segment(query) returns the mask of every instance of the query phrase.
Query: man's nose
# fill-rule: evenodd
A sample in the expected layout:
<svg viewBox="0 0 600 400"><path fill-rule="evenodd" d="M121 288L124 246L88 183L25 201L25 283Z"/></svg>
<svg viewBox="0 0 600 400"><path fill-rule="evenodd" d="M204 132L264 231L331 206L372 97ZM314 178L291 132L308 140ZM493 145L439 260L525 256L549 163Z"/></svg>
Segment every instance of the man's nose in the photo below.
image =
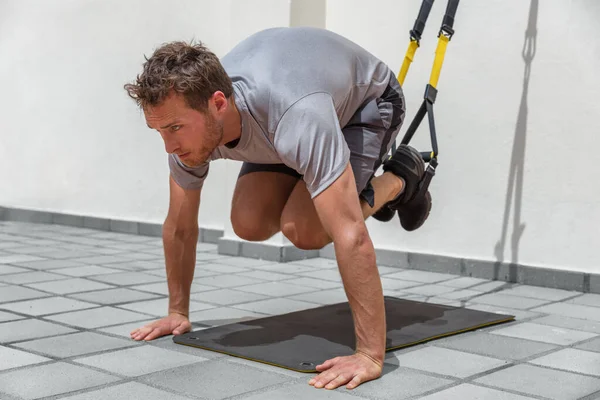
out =
<svg viewBox="0 0 600 400"><path fill-rule="evenodd" d="M174 153L179 147L178 143L174 140L170 139L164 139L166 153Z"/></svg>

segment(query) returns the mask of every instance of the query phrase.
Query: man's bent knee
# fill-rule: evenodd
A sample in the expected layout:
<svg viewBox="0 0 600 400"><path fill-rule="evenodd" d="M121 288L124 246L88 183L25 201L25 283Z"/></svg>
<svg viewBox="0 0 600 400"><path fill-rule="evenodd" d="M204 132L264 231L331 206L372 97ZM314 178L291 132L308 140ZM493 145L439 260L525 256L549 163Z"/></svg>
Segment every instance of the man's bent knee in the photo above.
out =
<svg viewBox="0 0 600 400"><path fill-rule="evenodd" d="M232 210L231 219L232 227L235 234L242 239L249 241L263 241L268 239L278 232L279 228L265 220L262 221L246 212L233 212Z"/></svg>
<svg viewBox="0 0 600 400"><path fill-rule="evenodd" d="M284 236L290 240L295 247L304 250L317 250L321 249L331 242L330 238L322 228L316 229L311 229L305 226L303 227L299 224L293 221L287 221L282 223L281 230Z"/></svg>

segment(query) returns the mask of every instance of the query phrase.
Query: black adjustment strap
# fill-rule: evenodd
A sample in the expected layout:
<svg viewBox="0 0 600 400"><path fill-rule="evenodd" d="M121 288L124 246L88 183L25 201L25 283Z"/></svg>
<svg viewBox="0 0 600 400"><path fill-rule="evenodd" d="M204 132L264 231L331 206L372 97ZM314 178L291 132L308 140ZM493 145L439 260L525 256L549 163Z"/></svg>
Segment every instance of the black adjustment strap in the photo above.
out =
<svg viewBox="0 0 600 400"><path fill-rule="evenodd" d="M410 32L411 39L413 39L419 42L421 38L430 12L434 2L434 0L423 0L421 5L417 19L415 21L413 28Z"/></svg>

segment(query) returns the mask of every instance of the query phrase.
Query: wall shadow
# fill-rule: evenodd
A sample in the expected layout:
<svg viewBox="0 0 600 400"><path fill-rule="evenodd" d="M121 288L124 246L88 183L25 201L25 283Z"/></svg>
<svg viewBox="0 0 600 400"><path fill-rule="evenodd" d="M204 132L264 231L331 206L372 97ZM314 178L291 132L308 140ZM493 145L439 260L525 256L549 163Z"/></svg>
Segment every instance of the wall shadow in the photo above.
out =
<svg viewBox="0 0 600 400"><path fill-rule="evenodd" d="M505 262L504 256L507 242L509 218L513 208L513 227L510 242L511 255L509 264L509 282L516 282L519 257L519 245L526 226L521 219L523 187L524 183L524 164L525 160L528 113L528 93L532 62L535 57L537 36L538 0L531 0L529 14L528 26L525 32L525 39L522 51L522 56L525 63L522 95L519 111L516 122L505 202L504 214L501 235L494 249L496 260L494 267L494 280L499 277L501 267Z"/></svg>

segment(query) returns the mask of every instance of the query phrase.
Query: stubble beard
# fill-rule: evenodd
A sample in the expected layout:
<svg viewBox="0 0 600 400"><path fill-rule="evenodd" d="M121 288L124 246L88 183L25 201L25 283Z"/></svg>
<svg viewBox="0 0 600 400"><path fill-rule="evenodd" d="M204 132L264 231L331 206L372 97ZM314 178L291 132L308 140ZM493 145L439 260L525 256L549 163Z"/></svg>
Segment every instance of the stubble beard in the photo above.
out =
<svg viewBox="0 0 600 400"><path fill-rule="evenodd" d="M223 125L211 117L208 117L206 121L205 131L207 132L206 138L202 146L193 156L193 157L187 160L186 164L192 167L196 167L206 163L213 152L219 145L223 137Z"/></svg>

